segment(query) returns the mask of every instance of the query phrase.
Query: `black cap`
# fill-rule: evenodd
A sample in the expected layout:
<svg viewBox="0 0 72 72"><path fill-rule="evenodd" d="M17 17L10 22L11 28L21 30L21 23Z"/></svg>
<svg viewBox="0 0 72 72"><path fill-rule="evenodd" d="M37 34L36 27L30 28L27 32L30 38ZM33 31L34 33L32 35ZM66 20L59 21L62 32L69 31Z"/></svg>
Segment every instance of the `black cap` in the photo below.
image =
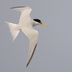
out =
<svg viewBox="0 0 72 72"><path fill-rule="evenodd" d="M32 19L35 21L39 23L42 23L41 20L37 19Z"/></svg>

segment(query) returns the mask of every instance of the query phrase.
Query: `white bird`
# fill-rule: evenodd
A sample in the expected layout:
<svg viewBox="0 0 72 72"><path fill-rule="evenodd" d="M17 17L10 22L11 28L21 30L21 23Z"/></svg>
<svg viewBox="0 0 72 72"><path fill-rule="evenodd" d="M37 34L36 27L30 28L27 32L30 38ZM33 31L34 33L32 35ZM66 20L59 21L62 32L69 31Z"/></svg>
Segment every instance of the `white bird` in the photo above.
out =
<svg viewBox="0 0 72 72"><path fill-rule="evenodd" d="M32 58L36 48L38 40L38 34L39 34L37 30L33 29L33 27L38 25L42 25L46 27L46 25L45 25L40 21L42 20L36 19L31 19L30 14L32 10L30 7L23 6L17 6L19 7L14 7L10 8L21 12L21 14L20 19L18 24L10 23L11 22L6 22L8 25L10 29L11 34L13 38L13 42L14 41L21 29L25 35L29 38L30 42L29 46L29 50L28 59L26 67L28 66Z"/></svg>

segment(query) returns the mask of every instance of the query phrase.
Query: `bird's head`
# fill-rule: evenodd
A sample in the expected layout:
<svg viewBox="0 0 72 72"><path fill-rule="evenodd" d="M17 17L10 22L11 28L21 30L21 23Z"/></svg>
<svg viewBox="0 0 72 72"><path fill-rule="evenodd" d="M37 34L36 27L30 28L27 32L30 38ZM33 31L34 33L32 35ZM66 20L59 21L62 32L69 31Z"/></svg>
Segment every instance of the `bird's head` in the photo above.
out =
<svg viewBox="0 0 72 72"><path fill-rule="evenodd" d="M42 23L40 19L33 19L36 25L34 26L38 25L42 25L46 27L48 27Z"/></svg>

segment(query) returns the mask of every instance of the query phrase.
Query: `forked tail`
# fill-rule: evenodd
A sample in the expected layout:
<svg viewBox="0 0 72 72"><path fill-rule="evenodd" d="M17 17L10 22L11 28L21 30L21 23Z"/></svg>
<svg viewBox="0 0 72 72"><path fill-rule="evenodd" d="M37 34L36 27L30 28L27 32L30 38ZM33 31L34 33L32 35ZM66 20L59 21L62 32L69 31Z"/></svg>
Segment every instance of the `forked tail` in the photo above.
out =
<svg viewBox="0 0 72 72"><path fill-rule="evenodd" d="M19 33L20 29L17 28L17 24L12 23L8 22L6 22L8 25L10 29L11 34L13 38L13 42Z"/></svg>

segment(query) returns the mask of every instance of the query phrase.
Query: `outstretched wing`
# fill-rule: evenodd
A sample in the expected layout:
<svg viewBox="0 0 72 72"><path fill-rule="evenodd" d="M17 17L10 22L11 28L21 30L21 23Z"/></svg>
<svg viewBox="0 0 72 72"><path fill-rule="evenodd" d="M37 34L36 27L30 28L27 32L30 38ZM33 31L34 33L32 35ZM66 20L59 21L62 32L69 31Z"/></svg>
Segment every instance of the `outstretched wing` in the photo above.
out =
<svg viewBox="0 0 72 72"><path fill-rule="evenodd" d="M33 56L37 45L38 39L38 31L37 31L33 29L26 30L26 32L24 31L24 27L22 30L26 35L29 39L30 40L29 49L28 59L26 67L28 66Z"/></svg>
<svg viewBox="0 0 72 72"><path fill-rule="evenodd" d="M22 6L16 6L18 7L14 7L10 8L21 12L20 21L19 19L19 24L24 24L27 18L27 21L30 17L30 14L32 10L30 7Z"/></svg>

